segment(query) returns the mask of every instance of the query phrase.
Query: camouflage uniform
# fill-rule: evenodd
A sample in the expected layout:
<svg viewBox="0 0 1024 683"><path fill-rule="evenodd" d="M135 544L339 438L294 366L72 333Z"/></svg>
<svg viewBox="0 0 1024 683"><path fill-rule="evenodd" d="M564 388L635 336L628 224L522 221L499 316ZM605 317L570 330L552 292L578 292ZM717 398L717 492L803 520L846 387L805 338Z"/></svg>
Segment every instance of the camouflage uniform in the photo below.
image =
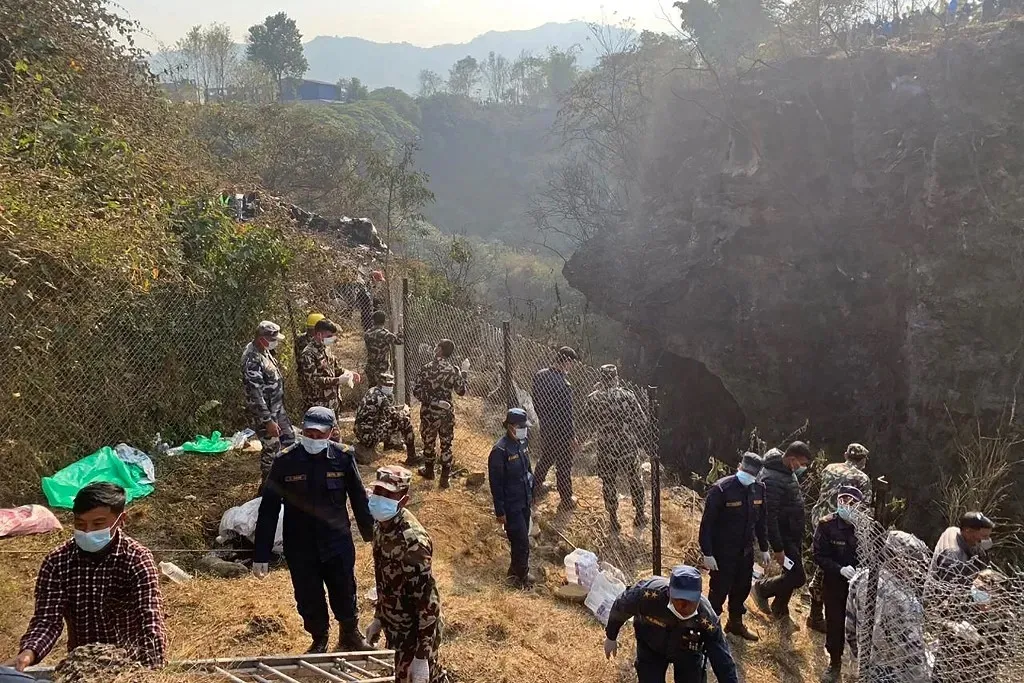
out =
<svg viewBox="0 0 1024 683"><path fill-rule="evenodd" d="M356 413L354 429L356 439L364 446L373 450L379 442L386 442L389 436L396 431L402 433L403 441L407 444L414 441L414 432L408 413L394 404L393 397L385 392L378 386L369 390L365 395Z"/></svg>
<svg viewBox="0 0 1024 683"><path fill-rule="evenodd" d="M340 402L337 377L341 374L337 372L334 360L330 357L324 344L313 339L306 345L298 359L298 366L300 381L305 385L307 393L304 397L305 402L304 411L313 406L324 406L338 412Z"/></svg>
<svg viewBox="0 0 1024 683"><path fill-rule="evenodd" d="M297 363L301 357L303 351L313 340L312 331L308 330L296 338L294 344L294 357ZM298 372L298 382L303 401L303 406L307 408L313 405L310 392L307 383L306 378L302 372Z"/></svg>
<svg viewBox="0 0 1024 683"><path fill-rule="evenodd" d="M870 477L848 459L841 463L833 463L826 466L822 472L818 501L812 510L812 524L817 525L819 520L836 511L839 488L852 485L863 493L863 505L870 506L872 498ZM824 621L818 618L823 609L823 572L817 567L808 588L811 598L811 606L808 626L813 622L820 624ZM848 455L852 450L867 456L867 449L858 444L851 444L847 450Z"/></svg>
<svg viewBox="0 0 1024 683"><path fill-rule="evenodd" d="M426 468L432 468L435 461L435 440L440 439L442 468L450 468L452 463L452 445L455 424L454 407L446 408L438 403L442 401L452 404L452 391L463 397L466 393L468 388L466 376L449 359L436 358L422 367L415 383L413 393L416 398L421 401L421 437L424 443L423 451Z"/></svg>
<svg viewBox="0 0 1024 683"><path fill-rule="evenodd" d="M380 375L390 371L390 355L393 345L401 343L401 338L382 326L375 326L364 334L364 339L366 347L366 363L365 370L368 386L372 388L380 384Z"/></svg>
<svg viewBox="0 0 1024 683"><path fill-rule="evenodd" d="M619 531L617 481L620 474L626 477L636 515L636 522L639 527L647 522L644 512L645 498L640 469L640 450L643 445L639 436L646 426L645 411L634 393L618 384L617 368L613 364L601 367L605 383L587 396L586 407L596 425L595 435L597 446L597 470L602 483L603 499L614 531Z"/></svg>
<svg viewBox="0 0 1024 683"><path fill-rule="evenodd" d="M271 353L258 347L253 341L246 346L242 356L242 376L247 409L252 421L252 426L262 444L260 459L261 471L265 479L274 460L281 451L282 445L287 446L294 442L293 430L284 409L283 376L279 362ZM281 432L280 437L270 437L265 429L268 422L277 422Z"/></svg>
<svg viewBox="0 0 1024 683"><path fill-rule="evenodd" d="M439 594L432 573L432 542L426 531L410 511L402 509L395 518L386 523L375 523L373 535L373 557L378 599L375 616L380 620L389 647L395 650L395 682L409 682L409 670L414 658L425 659L430 665L430 683L446 683L449 678L437 659L441 633L441 622Z"/></svg>

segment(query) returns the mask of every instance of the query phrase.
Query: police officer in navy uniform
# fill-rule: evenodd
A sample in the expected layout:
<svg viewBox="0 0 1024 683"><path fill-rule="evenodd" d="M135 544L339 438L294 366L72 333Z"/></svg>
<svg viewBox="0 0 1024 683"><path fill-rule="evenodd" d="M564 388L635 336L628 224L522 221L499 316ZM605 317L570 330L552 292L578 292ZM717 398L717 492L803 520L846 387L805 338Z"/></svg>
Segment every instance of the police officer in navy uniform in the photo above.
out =
<svg viewBox="0 0 1024 683"><path fill-rule="evenodd" d="M836 510L821 518L816 527L813 538L813 554L815 562L823 571L822 596L825 613L826 639L826 650L830 657L830 665L821 679L822 683L836 683L841 680L841 665L845 645L844 638L847 600L849 593L849 582L856 573L857 561L857 544L856 529L851 521L855 507L864 501L864 495L857 487L845 485L838 490Z"/></svg>
<svg viewBox="0 0 1024 683"><path fill-rule="evenodd" d="M737 671L717 616L708 601L701 596L702 584L701 575L694 567L679 565L672 570L670 578L654 577L639 582L620 595L613 604L606 629L605 654L609 658L617 652L617 636L627 620L633 617L637 652L635 666L640 683L664 683L669 664L673 665L674 683L705 683L706 667L709 662L719 683L738 683Z"/></svg>
<svg viewBox="0 0 1024 683"><path fill-rule="evenodd" d="M526 412L520 408L509 409L503 424L507 432L493 447L488 459L488 473L495 514L498 520L504 527L511 546L511 561L508 573L508 583L519 588L528 588L534 581L529 572L529 533L533 495L534 480L527 442L529 424Z"/></svg>
<svg viewBox="0 0 1024 683"><path fill-rule="evenodd" d="M748 452L743 455L737 473L718 480L707 492L700 528L699 540L705 566L710 572L709 602L717 614L721 616L726 598L729 602L729 618L724 631L753 642L760 639L743 624L744 603L749 594L753 575L754 555L753 543L756 537L762 566L767 565L769 559L764 498L765 492L764 485L755 481L763 466L762 458L755 453Z"/></svg>
<svg viewBox="0 0 1024 683"><path fill-rule="evenodd" d="M282 452L274 461L265 485L255 530L253 572L259 578L266 576L281 506L284 505L283 544L294 590L297 608L306 630L314 639L308 653L327 652L330 626L324 592L325 585L331 608L341 625L338 651L371 650L358 628L356 607L355 550L346 500L350 505L363 540L369 542L373 537L373 520L368 505L368 499L357 468L353 449L329 439L336 426L335 412L327 407L314 406L305 413L301 440Z"/></svg>

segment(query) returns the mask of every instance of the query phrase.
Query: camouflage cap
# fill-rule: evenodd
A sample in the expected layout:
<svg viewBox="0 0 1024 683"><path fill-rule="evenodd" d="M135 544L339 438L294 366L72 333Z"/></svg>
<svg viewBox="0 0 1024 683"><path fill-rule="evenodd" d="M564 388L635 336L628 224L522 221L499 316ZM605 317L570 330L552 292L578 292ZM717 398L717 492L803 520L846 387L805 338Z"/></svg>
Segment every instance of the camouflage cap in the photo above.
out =
<svg viewBox="0 0 1024 683"><path fill-rule="evenodd" d="M869 455L869 449L858 443L851 443L847 448L845 454L846 458L859 459L863 459Z"/></svg>
<svg viewBox="0 0 1024 683"><path fill-rule="evenodd" d="M408 491L410 487L412 476L410 471L398 465L389 465L378 468L376 472L376 480L373 485L376 489L378 487L395 493L404 493Z"/></svg>
<svg viewBox="0 0 1024 683"><path fill-rule="evenodd" d="M273 339L280 341L284 339L284 335L281 333L281 329L279 325L271 321L263 321L259 323L257 330L257 335L264 338Z"/></svg>
<svg viewBox="0 0 1024 683"><path fill-rule="evenodd" d="M395 383L395 378L393 374L388 372L383 372L378 375L379 379L381 385L386 386L393 386Z"/></svg>

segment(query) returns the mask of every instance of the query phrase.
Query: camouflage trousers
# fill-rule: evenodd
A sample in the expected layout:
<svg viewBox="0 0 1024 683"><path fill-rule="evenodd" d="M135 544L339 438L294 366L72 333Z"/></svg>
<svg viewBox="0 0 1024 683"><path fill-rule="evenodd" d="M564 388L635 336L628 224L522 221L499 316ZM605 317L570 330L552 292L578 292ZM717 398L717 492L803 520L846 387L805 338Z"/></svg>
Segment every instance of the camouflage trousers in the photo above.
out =
<svg viewBox="0 0 1024 683"><path fill-rule="evenodd" d="M274 419L281 432L279 437L272 437L267 433L265 424L255 422L252 427L261 443L262 449L260 453L260 467L262 476L265 480L275 459L280 453L282 449L295 442L293 427L286 413L282 412Z"/></svg>
<svg viewBox="0 0 1024 683"><path fill-rule="evenodd" d="M597 463L597 472L602 484L603 499L607 512L612 519L617 521L618 499L618 492L617 481L621 475L625 478L631 497L636 516L639 520L644 517L645 493L641 475L639 458L636 454L629 455L619 451L604 451L599 448Z"/></svg>
<svg viewBox="0 0 1024 683"><path fill-rule="evenodd" d="M440 463L442 467L450 467L453 460L452 446L453 442L455 421L454 413L449 410L427 410L421 414L421 437L423 441L423 449L424 459L427 466L432 466L436 458L435 441L440 440Z"/></svg>
<svg viewBox="0 0 1024 683"><path fill-rule="evenodd" d="M378 443L383 442L387 443L391 434L395 432L401 433L404 443L414 442L414 431L411 421L408 416L395 412L381 421L368 425L356 422L354 428L356 440L365 447L371 449L375 448Z"/></svg>
<svg viewBox="0 0 1024 683"><path fill-rule="evenodd" d="M390 372L390 364L386 358L383 362L368 362L365 368L365 375L368 388L372 388L381 384L380 376L384 373Z"/></svg>
<svg viewBox="0 0 1024 683"><path fill-rule="evenodd" d="M408 638L406 634L401 634L405 637L403 642L397 642L388 635L388 643L395 651L395 683L411 683L410 669L415 656L415 639ZM438 661L437 653L440 643L440 629L434 635L433 652L428 661L430 673L427 683L449 683L450 680L446 671Z"/></svg>

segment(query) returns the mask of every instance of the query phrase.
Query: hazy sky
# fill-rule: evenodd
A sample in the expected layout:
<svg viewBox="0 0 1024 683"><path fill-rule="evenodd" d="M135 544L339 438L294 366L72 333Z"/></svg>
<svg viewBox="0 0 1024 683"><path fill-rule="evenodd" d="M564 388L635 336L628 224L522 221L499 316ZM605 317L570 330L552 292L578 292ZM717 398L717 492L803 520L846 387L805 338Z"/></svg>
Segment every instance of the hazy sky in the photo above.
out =
<svg viewBox="0 0 1024 683"><path fill-rule="evenodd" d="M633 17L637 29L647 28L664 31L669 28L662 15L662 6L673 18L679 13L671 8L672 0L373 0L190 0L116 0L118 4L150 33L152 37L140 41L145 48L154 49L159 42L172 43L192 25L222 22L230 25L237 41L242 42L248 27L270 14L283 11L296 20L305 40L321 35L356 36L380 42L407 42L423 46L465 42L482 33L492 30L529 29L551 21L598 20L603 16L612 24L622 17Z"/></svg>

